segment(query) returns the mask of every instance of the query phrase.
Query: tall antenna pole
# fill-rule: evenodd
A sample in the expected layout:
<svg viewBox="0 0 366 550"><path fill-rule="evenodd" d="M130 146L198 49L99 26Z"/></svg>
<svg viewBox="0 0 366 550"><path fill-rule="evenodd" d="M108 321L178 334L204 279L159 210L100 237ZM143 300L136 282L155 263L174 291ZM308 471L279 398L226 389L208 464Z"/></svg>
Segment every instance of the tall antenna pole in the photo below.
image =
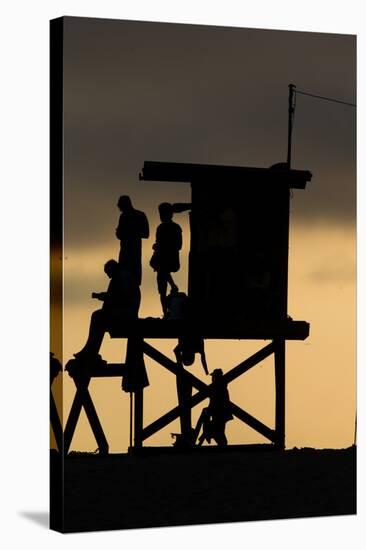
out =
<svg viewBox="0 0 366 550"><path fill-rule="evenodd" d="M296 86L293 84L289 84L289 92L288 123L288 140L287 161L287 165L289 170L291 167L291 156L292 136L292 132L293 120L295 108L294 100L295 96L295 90Z"/></svg>

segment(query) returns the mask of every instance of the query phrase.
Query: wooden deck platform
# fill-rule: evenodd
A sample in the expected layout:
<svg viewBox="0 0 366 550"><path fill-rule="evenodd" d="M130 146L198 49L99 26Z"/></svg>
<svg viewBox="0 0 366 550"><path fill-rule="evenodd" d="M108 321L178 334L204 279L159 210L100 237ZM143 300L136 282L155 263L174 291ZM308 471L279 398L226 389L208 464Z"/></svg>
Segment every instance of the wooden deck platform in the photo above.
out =
<svg viewBox="0 0 366 550"><path fill-rule="evenodd" d="M206 339L237 340L247 339L256 340L271 340L279 338L287 340L304 340L309 336L310 324L304 321L297 321L289 320L281 322L273 321L267 321L249 320L245 322L228 321L224 323L217 320L207 320L200 322L176 320L167 320L151 318L139 319L124 326L114 326L108 332L112 338L127 338L131 336L139 336L143 338L151 338L168 339L177 338L187 335L200 337Z"/></svg>

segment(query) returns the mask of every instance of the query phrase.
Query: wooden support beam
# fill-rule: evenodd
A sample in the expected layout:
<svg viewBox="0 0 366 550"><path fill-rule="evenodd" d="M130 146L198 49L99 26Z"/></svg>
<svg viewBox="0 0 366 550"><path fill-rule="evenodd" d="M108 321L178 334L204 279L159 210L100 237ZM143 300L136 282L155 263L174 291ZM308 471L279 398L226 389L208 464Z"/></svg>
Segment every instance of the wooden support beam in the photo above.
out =
<svg viewBox="0 0 366 550"><path fill-rule="evenodd" d="M263 360L265 359L273 353L275 348L273 343L271 343L266 346L248 358L232 369L223 376L224 382L228 384Z"/></svg>
<svg viewBox="0 0 366 550"><path fill-rule="evenodd" d="M90 381L90 376L79 380L74 379L76 386L76 392L69 415L65 428L64 435L64 453L68 453L76 427L83 405L85 411L98 446L101 453L108 453L108 444L93 403L88 390L88 386Z"/></svg>
<svg viewBox="0 0 366 550"><path fill-rule="evenodd" d="M285 340L281 339L275 340L275 388L276 394L275 417L276 445L281 449L285 449Z"/></svg>
<svg viewBox="0 0 366 550"><path fill-rule="evenodd" d="M272 342L242 362L227 373L223 377L226 383L230 383L242 374L266 358L274 352L275 348ZM180 406L174 408L144 428L142 432L143 441L165 427L180 416ZM210 385L206 385L201 381L199 381L202 388L192 397L187 405L191 409L209 396L210 392ZM265 437L268 437L271 441L273 436L272 431L263 424L258 421L256 421L259 428L266 433ZM245 412L245 416L252 424L255 419ZM195 387L198 379L189 373L194 380ZM164 366L162 361L157 361ZM177 368L176 364L171 363ZM150 348L149 355L151 350Z"/></svg>
<svg viewBox="0 0 366 550"><path fill-rule="evenodd" d="M236 416L240 420L272 442L276 442L276 432L268 427L264 424L251 415L235 404L231 402L230 405L232 414Z"/></svg>
<svg viewBox="0 0 366 550"><path fill-rule="evenodd" d="M99 449L99 454L108 454L109 446L102 427L92 400L88 390L84 395L83 405L88 419Z"/></svg>
<svg viewBox="0 0 366 550"><path fill-rule="evenodd" d="M178 373L185 377L187 381L194 387L199 390L205 389L208 386L198 378L186 370L184 369L182 374L178 369L177 363L173 361L164 355L159 351L149 344L145 342L143 344L143 352L159 364L164 367L172 373L177 376Z"/></svg>
<svg viewBox="0 0 366 550"><path fill-rule="evenodd" d="M145 440L153 435L168 425L175 420L180 417L180 408L181 407L177 406L172 409L147 426L144 427L142 433L142 439ZM192 408L192 399L190 402Z"/></svg>
<svg viewBox="0 0 366 550"><path fill-rule="evenodd" d="M65 428L64 433L64 453L67 454L69 450L71 443L76 427L80 414L82 407L84 393L87 391L87 384L84 388L80 385L76 388L76 392L69 414Z"/></svg>
<svg viewBox="0 0 366 550"><path fill-rule="evenodd" d="M224 375L225 383L229 384L239 376L244 373L269 356L274 352L275 348L273 343L271 343L266 346L236 366ZM145 342L143 344L143 349L144 353L171 372L177 376L178 370L177 364L150 345ZM193 387L201 391L206 389L207 385L191 373L184 369L184 376L189 380Z"/></svg>

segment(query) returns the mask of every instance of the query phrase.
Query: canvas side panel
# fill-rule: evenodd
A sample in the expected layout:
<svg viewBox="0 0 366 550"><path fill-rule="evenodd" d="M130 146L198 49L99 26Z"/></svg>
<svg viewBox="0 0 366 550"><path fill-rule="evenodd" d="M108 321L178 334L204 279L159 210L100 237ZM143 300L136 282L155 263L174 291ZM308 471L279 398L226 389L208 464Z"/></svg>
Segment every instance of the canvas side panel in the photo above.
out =
<svg viewBox="0 0 366 550"><path fill-rule="evenodd" d="M62 414L63 392L62 378L63 350L63 216L63 32L64 24L63 17L50 21L50 353L50 490L50 528L59 531L63 531L63 490L64 485L63 474L63 421Z"/></svg>

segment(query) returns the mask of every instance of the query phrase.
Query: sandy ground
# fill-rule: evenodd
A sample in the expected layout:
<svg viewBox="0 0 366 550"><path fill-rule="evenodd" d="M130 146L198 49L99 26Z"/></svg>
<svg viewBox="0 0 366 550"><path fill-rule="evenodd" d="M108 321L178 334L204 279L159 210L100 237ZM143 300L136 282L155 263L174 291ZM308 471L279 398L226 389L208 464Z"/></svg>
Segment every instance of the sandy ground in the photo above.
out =
<svg viewBox="0 0 366 550"><path fill-rule="evenodd" d="M356 514L356 448L340 450L317 450L309 449L282 451L247 450L235 448L227 452L215 448L214 452L177 453L174 448L163 452L147 452L141 456L116 455L102 456L81 454L69 455L64 462L64 503L62 497L61 460L57 453L51 453L51 479L53 505L51 509L51 525L58 530L68 532L197 524L352 514Z"/></svg>

